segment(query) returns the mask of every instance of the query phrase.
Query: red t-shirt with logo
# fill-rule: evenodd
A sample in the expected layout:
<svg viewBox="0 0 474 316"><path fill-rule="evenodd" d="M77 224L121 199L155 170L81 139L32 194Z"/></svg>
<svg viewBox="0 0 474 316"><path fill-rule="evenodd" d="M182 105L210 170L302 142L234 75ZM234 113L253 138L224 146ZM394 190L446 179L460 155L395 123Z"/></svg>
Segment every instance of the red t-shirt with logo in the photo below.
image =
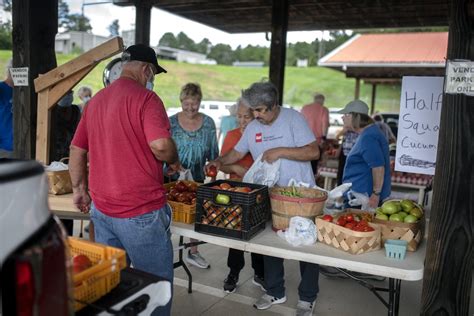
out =
<svg viewBox="0 0 474 316"><path fill-rule="evenodd" d="M157 160L149 147L149 143L157 139L171 137L169 121L162 101L155 93L146 89L135 81L127 78L119 78L108 87L97 93L89 102L84 112L73 139L73 145L88 151L89 157L89 189L91 197L96 207L108 216L122 218L137 216L161 208L166 202L165 190L163 186L163 171L162 162Z"/></svg>

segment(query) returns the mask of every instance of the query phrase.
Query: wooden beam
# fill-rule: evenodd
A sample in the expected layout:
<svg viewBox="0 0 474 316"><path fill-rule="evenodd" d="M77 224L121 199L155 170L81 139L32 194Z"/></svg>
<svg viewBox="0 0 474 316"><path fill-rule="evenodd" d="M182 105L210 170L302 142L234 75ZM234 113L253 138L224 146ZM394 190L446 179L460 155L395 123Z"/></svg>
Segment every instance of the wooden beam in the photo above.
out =
<svg viewBox="0 0 474 316"><path fill-rule="evenodd" d="M36 159L44 164L49 164L50 140L50 127L51 109L46 106L49 102L48 100L49 96L49 89L46 89L38 93L38 116L36 134Z"/></svg>
<svg viewBox="0 0 474 316"><path fill-rule="evenodd" d="M136 3L136 11L135 34L135 44L141 44L150 45L150 36L151 14L151 8L152 8L151 4L145 3Z"/></svg>
<svg viewBox="0 0 474 316"><path fill-rule="evenodd" d="M472 282L472 271L474 264L474 172L473 164L474 150L473 140L474 136L474 97L461 94L444 94L441 114L431 213L427 249L426 254L420 314L425 315L468 315ZM452 0L450 11L450 23L447 58L449 60L460 59L472 62L474 58L474 8L471 0Z"/></svg>
<svg viewBox="0 0 474 316"><path fill-rule="evenodd" d="M34 83L35 83L36 92L41 91L84 69L89 67L91 64L95 65L102 60L110 57L122 51L123 51L123 43L122 38L116 37L88 51L80 56L82 58L76 58L35 79Z"/></svg>
<svg viewBox="0 0 474 316"><path fill-rule="evenodd" d="M288 27L288 11L289 5L288 0L273 0L272 13L272 35L271 40L270 61L269 74L270 80L277 88L279 92L279 105L283 105L284 83L284 75L286 56L286 35Z"/></svg>
<svg viewBox="0 0 474 316"><path fill-rule="evenodd" d="M371 106L370 114L373 114L375 110L376 91L377 84L375 83L373 83L372 86L371 104Z"/></svg>
<svg viewBox="0 0 474 316"><path fill-rule="evenodd" d="M355 85L354 99L359 99L360 95L360 78L356 78Z"/></svg>
<svg viewBox="0 0 474 316"><path fill-rule="evenodd" d="M13 101L14 157L24 159L35 159L35 150L37 115L37 95L34 88L33 79L41 73L45 73L57 66L54 48L58 17L57 12L58 0L31 1L27 0L14 0L12 4L13 31L12 35L13 47L13 67L28 67L29 73L29 86L14 87Z"/></svg>

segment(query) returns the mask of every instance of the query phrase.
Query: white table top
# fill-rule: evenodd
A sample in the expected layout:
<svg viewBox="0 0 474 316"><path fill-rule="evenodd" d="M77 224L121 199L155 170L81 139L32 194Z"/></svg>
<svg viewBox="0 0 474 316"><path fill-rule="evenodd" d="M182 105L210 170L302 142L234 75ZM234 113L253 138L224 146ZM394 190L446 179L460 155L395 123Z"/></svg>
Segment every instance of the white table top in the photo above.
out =
<svg viewBox="0 0 474 316"><path fill-rule="evenodd" d="M409 281L415 281L423 279L424 262L426 247L426 238L416 252L407 252L405 259L401 260L390 259L385 256L385 249L358 255L352 255L319 242L309 246L293 247L271 230L271 226L268 222L265 231L260 232L249 241L245 241L215 236L194 231L194 225L174 222L171 228L173 234L196 239L221 246L294 260L304 261L347 269L353 271ZM60 217L79 219L88 219L90 215L81 213L73 206L72 195L49 196L50 209Z"/></svg>
<svg viewBox="0 0 474 316"><path fill-rule="evenodd" d="M352 255L319 242L309 246L293 247L284 240L277 236L268 223L266 229L255 236L249 241L244 241L205 234L194 231L194 225L181 223L173 223L171 229L172 233L186 237L193 238L209 243L231 248L294 260L303 261L347 269L353 271L409 281L417 281L423 278L425 252L426 252L426 241L425 239L416 252L407 252L404 260L399 260L391 259L386 257L384 247L380 250L358 255Z"/></svg>

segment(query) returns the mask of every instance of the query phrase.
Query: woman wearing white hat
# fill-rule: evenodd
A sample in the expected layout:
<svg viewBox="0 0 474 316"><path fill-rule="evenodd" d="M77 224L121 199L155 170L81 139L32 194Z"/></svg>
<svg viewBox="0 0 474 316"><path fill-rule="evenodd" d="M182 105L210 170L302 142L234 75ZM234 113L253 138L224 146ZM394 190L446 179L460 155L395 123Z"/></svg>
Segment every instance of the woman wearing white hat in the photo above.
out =
<svg viewBox="0 0 474 316"><path fill-rule="evenodd" d="M350 127L359 134L357 141L349 153L344 169L343 179L343 183L352 183L352 191L369 195L369 206L374 208L380 205L383 200L389 197L391 190L390 159L388 142L377 126L375 125L373 120L368 114L369 109L366 103L359 100L355 100L348 103L339 113L344 114L343 119L345 126Z"/></svg>

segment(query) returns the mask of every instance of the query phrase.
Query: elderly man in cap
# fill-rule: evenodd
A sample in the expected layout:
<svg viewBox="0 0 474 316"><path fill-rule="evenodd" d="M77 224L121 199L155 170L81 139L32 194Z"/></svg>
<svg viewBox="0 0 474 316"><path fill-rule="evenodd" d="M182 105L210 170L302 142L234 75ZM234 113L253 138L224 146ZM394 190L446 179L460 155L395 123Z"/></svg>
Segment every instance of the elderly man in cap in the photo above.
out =
<svg viewBox="0 0 474 316"><path fill-rule="evenodd" d="M73 139L70 154L70 170L73 187L73 202L83 212L90 212L94 227L96 241L126 250L128 260L137 269L151 273L173 282L173 252L170 236L171 210L167 204L166 193L163 184L163 162L167 163L173 171L178 169L179 163L176 147L171 137L169 121L162 100L152 90L155 75L166 71L158 63L154 50L147 45L133 45L125 50L122 56L124 62L121 77L96 94L89 102L84 112ZM157 308L153 315L170 315L171 301L166 306ZM87 180L87 160L89 160L89 176Z"/></svg>

